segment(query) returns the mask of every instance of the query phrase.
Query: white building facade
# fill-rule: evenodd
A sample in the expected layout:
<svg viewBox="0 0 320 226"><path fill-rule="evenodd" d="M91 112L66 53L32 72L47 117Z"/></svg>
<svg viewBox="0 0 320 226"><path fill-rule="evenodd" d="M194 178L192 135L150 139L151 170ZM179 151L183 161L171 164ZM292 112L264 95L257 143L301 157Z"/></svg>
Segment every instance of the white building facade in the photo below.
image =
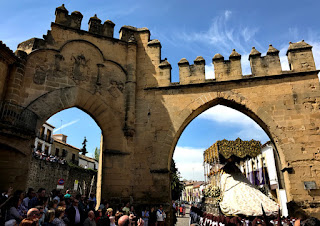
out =
<svg viewBox="0 0 320 226"><path fill-rule="evenodd" d="M53 138L52 139L53 131L55 127L46 122L45 122L38 132L36 137L35 140L34 147L35 145L34 151L40 150L39 151L48 155L50 155L52 150Z"/></svg>
<svg viewBox="0 0 320 226"><path fill-rule="evenodd" d="M86 169L91 169L98 170L98 161L96 159L88 157L88 156L83 155L79 154L79 166Z"/></svg>
<svg viewBox="0 0 320 226"><path fill-rule="evenodd" d="M276 199L282 211L282 216L288 216L287 202L287 198L282 174L280 167L280 162L278 154L271 142L269 141L262 146L261 150L261 154L254 158L249 159L245 161L240 162L240 168L242 172L248 179L252 184L262 188L266 189L271 196Z"/></svg>

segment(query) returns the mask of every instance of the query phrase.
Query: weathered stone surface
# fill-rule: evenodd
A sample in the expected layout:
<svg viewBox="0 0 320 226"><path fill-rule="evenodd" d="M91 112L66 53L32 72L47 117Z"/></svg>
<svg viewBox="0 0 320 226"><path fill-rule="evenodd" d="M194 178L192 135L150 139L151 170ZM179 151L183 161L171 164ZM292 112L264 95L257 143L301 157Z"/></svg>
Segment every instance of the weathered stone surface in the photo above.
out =
<svg viewBox="0 0 320 226"><path fill-rule="evenodd" d="M85 181L86 187L87 185L86 189L90 189L91 180L94 178L96 182L97 176L96 171L92 170L85 169L78 167L72 167L66 164L62 164L58 163L50 162L43 160L36 159L32 157L30 160L29 171L27 183L26 188L32 187L36 190L42 187L46 189L48 193L49 192L57 188L57 183L59 179L64 179L65 183L64 186L64 190L68 189L72 192L78 193L80 190L74 191L74 183L77 179L82 188ZM93 184L92 191L96 192L96 183ZM54 175L57 177L51 176L47 175Z"/></svg>
<svg viewBox="0 0 320 226"><path fill-rule="evenodd" d="M191 66L185 58L179 62L180 83L171 83L171 66L166 59L161 59L161 44L156 40L150 41L150 33L148 29L125 26L121 28L120 39L113 38L110 32L103 33L104 25L108 25L106 29L113 29L112 23L99 24L89 32L73 28L68 13L62 8L57 10L56 20L43 41L32 41L19 46L20 51L25 51L26 57L13 57L4 46L0 45L0 89L2 101L15 103L35 113L38 117L36 130L52 115L62 110L72 107L78 107L91 115L100 127L103 134L101 174L101 196L114 201L134 199L135 203L163 204L169 208L170 198L169 169L176 143L186 126L201 113L211 107L220 104L233 108L247 115L257 122L266 132L277 149L283 170L285 187L289 201L320 203L320 196L318 191L309 192L303 189L303 181L308 180L320 181L319 164L320 131L320 91L319 82L310 46L304 43L292 44L288 52L288 57L291 67L291 71L282 71L277 50L270 47L266 56L262 57L255 50L250 57L252 75L242 76L240 57L234 50L227 61L218 53L213 59L216 80L205 80L205 61L198 57ZM0 169L0 175L8 175L1 186L1 190L11 185L17 188L25 188L26 180L18 169L27 173L29 166L21 163L29 162L34 134L25 135L6 126L1 127L0 142L3 147L0 153L0 159L7 159L5 166L11 166L9 175L6 167ZM100 22L94 18L91 22Z"/></svg>

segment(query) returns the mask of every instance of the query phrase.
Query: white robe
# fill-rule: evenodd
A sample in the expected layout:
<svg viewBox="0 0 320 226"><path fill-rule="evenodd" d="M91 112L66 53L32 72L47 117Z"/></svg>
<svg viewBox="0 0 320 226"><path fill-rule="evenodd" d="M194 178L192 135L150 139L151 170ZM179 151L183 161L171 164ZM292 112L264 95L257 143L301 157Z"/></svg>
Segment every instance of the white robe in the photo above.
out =
<svg viewBox="0 0 320 226"><path fill-rule="evenodd" d="M230 173L222 172L221 179L221 185L220 189L222 194L223 199L220 203L220 208L223 214L228 215L238 215L240 214L248 216L262 216L263 214L261 206L262 205L267 216L272 215L276 215L279 209L279 205L257 189L253 186L243 174L239 171L239 172Z"/></svg>

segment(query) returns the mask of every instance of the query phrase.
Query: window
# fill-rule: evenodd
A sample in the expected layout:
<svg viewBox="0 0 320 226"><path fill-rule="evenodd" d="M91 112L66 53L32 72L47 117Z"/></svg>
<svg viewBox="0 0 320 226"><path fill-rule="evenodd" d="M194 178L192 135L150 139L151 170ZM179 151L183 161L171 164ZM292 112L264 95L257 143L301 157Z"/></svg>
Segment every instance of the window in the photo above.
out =
<svg viewBox="0 0 320 226"><path fill-rule="evenodd" d="M45 145L45 150L44 150L46 155L48 155L49 147L50 146Z"/></svg>
<svg viewBox="0 0 320 226"><path fill-rule="evenodd" d="M40 136L38 137L41 139L43 139L44 132L45 128L42 126L39 133Z"/></svg>
<svg viewBox="0 0 320 226"><path fill-rule="evenodd" d="M63 149L62 152L62 156L63 158L67 157L68 151L65 149Z"/></svg>
<svg viewBox="0 0 320 226"><path fill-rule="evenodd" d="M59 148L56 148L55 156L59 156Z"/></svg>
<svg viewBox="0 0 320 226"><path fill-rule="evenodd" d="M72 162L75 162L75 154L72 154Z"/></svg>
<svg viewBox="0 0 320 226"><path fill-rule="evenodd" d="M47 130L47 134L46 139L47 137L46 141L49 142L50 142L51 136L51 131L49 130Z"/></svg>
<svg viewBox="0 0 320 226"><path fill-rule="evenodd" d="M37 145L37 150L41 151L42 149L42 145L39 141Z"/></svg>

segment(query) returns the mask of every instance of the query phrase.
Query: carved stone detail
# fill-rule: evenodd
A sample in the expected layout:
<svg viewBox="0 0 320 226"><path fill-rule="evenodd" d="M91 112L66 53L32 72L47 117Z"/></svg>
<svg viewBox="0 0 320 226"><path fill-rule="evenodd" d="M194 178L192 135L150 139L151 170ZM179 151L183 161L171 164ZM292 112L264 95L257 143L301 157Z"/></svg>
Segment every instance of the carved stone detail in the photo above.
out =
<svg viewBox="0 0 320 226"><path fill-rule="evenodd" d="M89 72L88 65L89 60L86 60L85 56L82 54L77 56L72 56L74 60L74 62L72 70L72 79L76 81L84 81L88 75L88 70Z"/></svg>
<svg viewBox="0 0 320 226"><path fill-rule="evenodd" d="M59 77L59 78L63 76L64 75L63 70L61 67L61 61L64 61L64 59L63 55L59 54L56 54L55 57L54 67L55 71L55 77Z"/></svg>
<svg viewBox="0 0 320 226"><path fill-rule="evenodd" d="M35 73L33 79L34 83L40 85L44 84L44 83L46 79L47 73L44 67L44 66L37 65L35 69Z"/></svg>
<svg viewBox="0 0 320 226"><path fill-rule="evenodd" d="M103 64L97 64L98 70L97 78L96 83L96 85L100 86L101 84L101 68L105 67L104 66Z"/></svg>

